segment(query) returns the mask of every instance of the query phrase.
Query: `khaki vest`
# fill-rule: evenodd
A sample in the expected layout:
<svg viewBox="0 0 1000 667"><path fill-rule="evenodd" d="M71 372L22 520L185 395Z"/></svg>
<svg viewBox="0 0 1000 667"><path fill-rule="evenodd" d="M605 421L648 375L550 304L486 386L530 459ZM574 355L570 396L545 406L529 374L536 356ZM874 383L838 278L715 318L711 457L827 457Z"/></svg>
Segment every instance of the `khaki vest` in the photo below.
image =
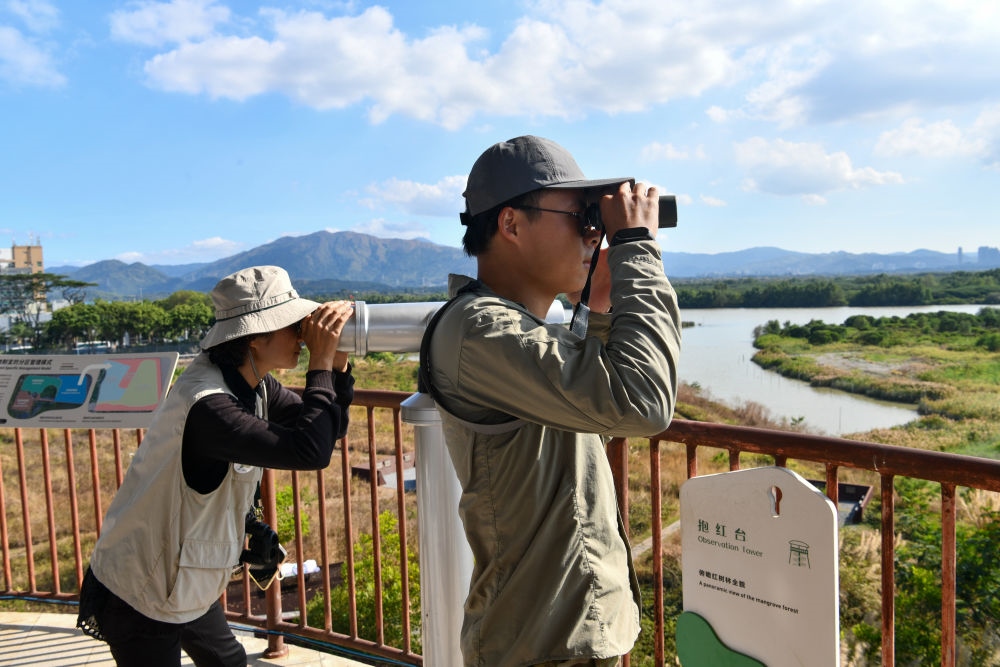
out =
<svg viewBox="0 0 1000 667"><path fill-rule="evenodd" d="M221 596L240 557L245 534L245 515L251 506L263 469L232 463L220 487L204 496L187 486L183 476L181 451L185 422L191 406L203 396L230 392L220 372L204 353L198 356L178 379L160 407L146 436L129 466L124 482L110 505L90 565L97 579L141 614L163 622L184 623L200 617ZM258 399L257 414L262 412Z"/></svg>

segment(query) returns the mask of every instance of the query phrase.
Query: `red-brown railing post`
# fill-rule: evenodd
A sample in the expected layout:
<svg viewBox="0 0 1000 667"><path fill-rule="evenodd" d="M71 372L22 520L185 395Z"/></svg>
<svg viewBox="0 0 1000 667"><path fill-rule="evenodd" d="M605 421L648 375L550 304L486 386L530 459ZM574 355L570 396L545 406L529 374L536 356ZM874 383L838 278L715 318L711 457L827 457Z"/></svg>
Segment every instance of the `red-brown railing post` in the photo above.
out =
<svg viewBox="0 0 1000 667"><path fill-rule="evenodd" d="M69 503L72 527L77 584L78 589L82 586L83 576L83 560L80 530L79 509L76 491L76 481L72 433L71 429L64 429L64 435Z"/></svg>
<svg viewBox="0 0 1000 667"><path fill-rule="evenodd" d="M101 533L103 516L100 482L98 455L96 441L96 431L90 428L88 432L89 449L91 465L91 475L94 506L95 524L98 537Z"/></svg>
<svg viewBox="0 0 1000 667"><path fill-rule="evenodd" d="M47 430L43 428L40 432L40 444L42 463L49 543L49 549L51 564L50 570L53 578L53 592L58 595L61 591L61 584L59 578L59 564L56 529L52 493L51 465Z"/></svg>
<svg viewBox="0 0 1000 667"><path fill-rule="evenodd" d="M951 484L941 484L942 502L941 514L942 532L941 558L942 562L942 618L941 635L942 667L956 667L956 569L957 565L956 548L956 505L955 486Z"/></svg>
<svg viewBox="0 0 1000 667"><path fill-rule="evenodd" d="M6 509L5 492L3 480L3 474L2 457L0 457L0 555L2 555L5 591L9 591L13 590L12 574L8 536L8 529L6 515Z"/></svg>
<svg viewBox="0 0 1000 667"><path fill-rule="evenodd" d="M268 647L263 657L267 659L281 658L288 654L288 650L284 643L284 637L275 631L282 619L281 588L279 582L268 587L266 593L266 626L269 631L268 636ZM271 526L277 526L277 517L275 501L275 487L273 470L264 468L261 483L261 497L263 506L264 522Z"/></svg>
<svg viewBox="0 0 1000 667"><path fill-rule="evenodd" d="M341 440L343 501L344 523L345 561L344 567L347 573L347 578L349 606L349 636L353 639L358 639L358 627L356 589L356 579L354 565L353 534L352 505L350 450L348 438L346 437Z"/></svg>
<svg viewBox="0 0 1000 667"><path fill-rule="evenodd" d="M650 472L652 548L654 603L653 615L656 632L654 639L654 665L664 665L665 657L663 594L662 516L660 461L660 441L653 438L650 442Z"/></svg>
<svg viewBox="0 0 1000 667"><path fill-rule="evenodd" d="M408 542L405 506L405 495L404 460L402 448L402 410L393 408L395 462L397 471L396 482L397 508L399 539L400 576L401 592L401 610L403 645L404 653L411 653L411 634L410 611Z"/></svg>
<svg viewBox="0 0 1000 667"><path fill-rule="evenodd" d="M324 598L324 624L323 629L327 632L332 631L332 615L330 593L331 588L330 565L328 541L328 532L326 502L326 486L323 470L317 470L316 475L317 483L319 534L320 532L320 551L322 570L321 574L322 584L322 594Z"/></svg>
<svg viewBox="0 0 1000 667"><path fill-rule="evenodd" d="M26 468L24 454L23 433L18 427L15 431L15 441L22 508L23 531L25 546L25 553L29 590L32 594L37 593L34 564L33 541L31 527L31 522L27 489Z"/></svg>
<svg viewBox="0 0 1000 667"><path fill-rule="evenodd" d="M292 471L291 476L293 496L293 505L292 510L294 529L296 576L296 585L298 593L299 613L298 625L304 628L307 624L307 607L304 564L304 544L302 530L301 511L301 494L298 471Z"/></svg>
<svg viewBox="0 0 1000 667"><path fill-rule="evenodd" d="M833 502L834 506L838 506L839 500L839 470L837 466L828 464L826 467L826 493L828 498Z"/></svg>
<svg viewBox="0 0 1000 667"><path fill-rule="evenodd" d="M370 496L373 560L374 609L376 630L376 645L384 645L383 607L382 556L378 493L379 481L379 472L375 438L374 407L367 407L368 446L370 477ZM397 472L402 475L402 470Z"/></svg>
<svg viewBox="0 0 1000 667"><path fill-rule="evenodd" d="M113 448L115 465L116 485L116 489L120 488L123 482L124 474L124 468L121 449L121 438L120 429L116 428L112 430Z"/></svg>
<svg viewBox="0 0 1000 667"><path fill-rule="evenodd" d="M895 557L894 510L894 476L890 474L881 474L881 575L882 597L882 665L895 665L894 641L895 599L894 561Z"/></svg>
<svg viewBox="0 0 1000 667"><path fill-rule="evenodd" d="M624 519L626 532L629 533L628 519L629 513L628 478L628 441L623 438L614 438L607 444L607 455L614 479L616 495L620 513Z"/></svg>

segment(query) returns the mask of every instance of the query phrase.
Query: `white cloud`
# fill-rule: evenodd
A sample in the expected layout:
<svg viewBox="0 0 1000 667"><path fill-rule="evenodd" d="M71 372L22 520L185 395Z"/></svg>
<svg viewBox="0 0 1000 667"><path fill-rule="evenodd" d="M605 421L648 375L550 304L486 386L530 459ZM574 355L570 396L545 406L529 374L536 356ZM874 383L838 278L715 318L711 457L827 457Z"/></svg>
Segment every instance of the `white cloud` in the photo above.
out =
<svg viewBox="0 0 1000 667"><path fill-rule="evenodd" d="M904 183L903 177L895 172L881 172L869 167L855 168L849 156L843 152L827 153L819 143L796 143L779 140L769 141L759 136L734 145L736 162L748 172L745 189L784 196L793 195L805 196L810 203L818 203L824 194L839 190Z"/></svg>
<svg viewBox="0 0 1000 667"><path fill-rule="evenodd" d="M950 120L927 124L919 119L912 118L906 120L899 128L883 132L880 136L874 150L875 155L899 157L917 156L924 157L943 158L981 154L983 150L982 143L970 139Z"/></svg>
<svg viewBox="0 0 1000 667"><path fill-rule="evenodd" d="M980 157L986 166L993 169L1000 169L1000 104L986 109L981 113L970 129L970 134L982 142L983 151Z"/></svg>
<svg viewBox="0 0 1000 667"><path fill-rule="evenodd" d="M996 100L1000 89L1000 73L994 65L1000 55L1000 5L990 0L951 1L947 0L875 0L851 6L831 1L770 3L739 26L735 15L722 40L740 67L739 87L746 86L742 103L729 108L717 103L705 112L715 123L744 118L769 121L787 127L814 121L832 121L883 114L913 113L916 109L942 109L985 99ZM715 12L725 11L725 3L714 4Z"/></svg>
<svg viewBox="0 0 1000 667"><path fill-rule="evenodd" d="M802 39L779 45L771 50L764 64L766 80L751 90L746 96L746 106L744 113L748 116L775 122L784 127L796 125L804 121L810 112L810 103L807 98L796 93L797 89L817 76L832 60L832 56L810 40Z"/></svg>
<svg viewBox="0 0 1000 667"><path fill-rule="evenodd" d="M195 241L191 244L190 248L195 251L209 253L221 253L232 254L242 247L241 243L219 237L212 237L210 238Z"/></svg>
<svg viewBox="0 0 1000 667"><path fill-rule="evenodd" d="M686 34L674 19L655 4L621 7L615 1L594 5L573 0L563 3L539 3L536 16L522 17L493 53L481 48L489 36L480 26L441 26L419 37L400 32L388 10L374 5L355 15L328 17L315 11L291 13L272 9L260 11L261 25L254 35L207 33L220 25L206 21L202 36L193 31L167 31L163 15L168 7L178 14L179 1L171 5L142 5L142 11L120 13L115 23L118 36L147 43L188 40L151 58L144 67L150 84L164 90L243 100L266 92L279 92L303 104L320 109L336 109L364 102L373 123L398 113L451 128L461 127L479 113L576 117L595 107L611 113L641 109L678 97L696 95L726 81L734 67L725 46L698 34ZM643 62L645 86L635 86L635 62ZM194 8L215 9L211 4L193 3ZM620 58L624 48L631 57Z"/></svg>
<svg viewBox="0 0 1000 667"><path fill-rule="evenodd" d="M115 39L155 47L170 43L182 43L190 40L207 38L213 34L217 25L226 23L230 17L230 10L226 7L217 5L214 0L173 0L169 2L156 2L149 0L141 0L129 9L112 12L110 19L111 34Z"/></svg>
<svg viewBox="0 0 1000 667"><path fill-rule="evenodd" d="M717 123L726 123L733 119L742 115L740 112L732 110L725 109L717 105L711 105L706 111L706 115L713 121Z"/></svg>
<svg viewBox="0 0 1000 667"><path fill-rule="evenodd" d="M707 195L700 195L700 199L705 206L714 207L724 207L728 204L723 200L719 198Z"/></svg>
<svg viewBox="0 0 1000 667"><path fill-rule="evenodd" d="M207 239L197 240L182 248L168 249L151 253L147 253L132 251L118 254L113 258L126 263L141 262L148 265L161 264L176 264L206 262L214 261L237 253L245 249L245 243L224 239L220 237L212 237Z"/></svg>
<svg viewBox="0 0 1000 667"><path fill-rule="evenodd" d="M813 120L833 120L920 108L940 108L1000 94L1000 21L995 0L874 0L850 7L831 0L774 0L765 6L721 0L665 6L658 0L534 0L505 34L491 35L477 25L440 25L412 35L397 26L390 11L377 5L341 14L263 8L254 16L238 17L212 0L174 0L170 3L143 1L112 14L112 31L117 38L149 45L177 44L147 60L145 70L150 85L169 91L241 100L273 92L315 109L340 109L363 104L372 123L403 115L453 129L466 125L480 115L573 118L595 111L610 114L636 111L714 92L738 94L740 103L712 102L705 113L716 122L753 118L789 127Z"/></svg>
<svg viewBox="0 0 1000 667"><path fill-rule="evenodd" d="M47 32L55 28L59 22L59 10L50 3L43 0L7 0L6 5L7 11L19 18L30 31L37 33Z"/></svg>
<svg viewBox="0 0 1000 667"><path fill-rule="evenodd" d="M465 206L461 196L466 184L467 176L448 176L433 184L427 184L393 178L379 184L369 186L368 191L376 200L397 206L407 213L418 215L437 216L457 215Z"/></svg>
<svg viewBox="0 0 1000 667"><path fill-rule="evenodd" d="M46 49L27 38L19 31L13 28L0 25L0 81L6 81L16 85L22 85L44 87L58 87L66 84L66 77L56 68L52 54Z"/></svg>
<svg viewBox="0 0 1000 667"><path fill-rule="evenodd" d="M641 153L641 159L645 161L668 160L687 160L692 159L703 160L707 157L703 147L699 145L693 149L676 147L671 143L662 144L658 142L653 142L643 147Z"/></svg>
<svg viewBox="0 0 1000 667"><path fill-rule="evenodd" d="M366 222L352 226L351 231L362 233L382 238L396 238L403 239L430 238L430 233L423 225L407 222L390 222L383 219L373 219ZM327 229L332 232L341 231L336 229Z"/></svg>
<svg viewBox="0 0 1000 667"><path fill-rule="evenodd" d="M895 157L956 158L975 157L988 166L994 166L1000 158L1000 104L983 110L970 126L963 129L950 120L928 123L918 118L908 118L898 128L884 132L880 136L874 150L877 155Z"/></svg>

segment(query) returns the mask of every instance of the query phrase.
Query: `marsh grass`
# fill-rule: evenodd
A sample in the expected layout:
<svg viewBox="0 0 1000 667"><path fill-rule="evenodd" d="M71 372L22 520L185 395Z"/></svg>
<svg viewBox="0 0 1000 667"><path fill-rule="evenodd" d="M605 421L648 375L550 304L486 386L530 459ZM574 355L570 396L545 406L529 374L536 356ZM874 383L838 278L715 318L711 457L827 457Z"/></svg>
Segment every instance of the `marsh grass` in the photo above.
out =
<svg viewBox="0 0 1000 667"><path fill-rule="evenodd" d="M918 405L918 412L924 416L939 416L952 421L961 430L960 422L971 419L1000 420L1000 354L969 344L960 344L952 340L934 346L928 344L927 336L922 335L906 340L897 332L901 340L888 350L880 346L840 343L803 347L802 339L769 334L758 339L758 344L767 344L753 356L754 362L781 375L807 381L814 386L826 386L879 399Z"/></svg>

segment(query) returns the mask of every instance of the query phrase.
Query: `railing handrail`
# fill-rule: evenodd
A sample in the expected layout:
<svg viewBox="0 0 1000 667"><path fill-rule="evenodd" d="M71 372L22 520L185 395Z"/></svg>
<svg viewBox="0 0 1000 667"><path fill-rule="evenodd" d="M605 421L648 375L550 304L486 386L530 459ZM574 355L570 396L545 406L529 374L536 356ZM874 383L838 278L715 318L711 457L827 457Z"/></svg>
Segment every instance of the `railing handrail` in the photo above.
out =
<svg viewBox="0 0 1000 667"><path fill-rule="evenodd" d="M1000 461L971 456L896 446L849 439L759 428L675 419L666 430L652 438L658 440L710 446L733 451L748 452L808 461L841 467L869 470L879 474L910 477L947 484L1000 492Z"/></svg>

